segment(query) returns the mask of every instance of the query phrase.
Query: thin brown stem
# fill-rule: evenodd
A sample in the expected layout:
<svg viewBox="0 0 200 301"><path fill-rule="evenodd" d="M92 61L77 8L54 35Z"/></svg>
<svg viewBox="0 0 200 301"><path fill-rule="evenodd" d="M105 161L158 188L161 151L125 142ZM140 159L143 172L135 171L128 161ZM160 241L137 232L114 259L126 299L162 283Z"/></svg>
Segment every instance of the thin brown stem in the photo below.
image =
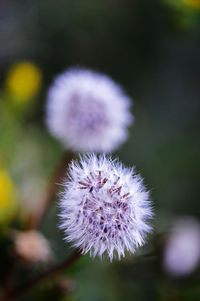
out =
<svg viewBox="0 0 200 301"><path fill-rule="evenodd" d="M26 283L22 284L21 286L17 287L10 291L6 292L2 300L3 301L9 301L14 300L22 296L32 289L39 285L40 285L44 282L53 278L60 272L67 269L68 268L75 262L76 262L79 257L80 259L81 253L77 251L75 251L70 257L65 260L60 264L52 268L40 275Z"/></svg>
<svg viewBox="0 0 200 301"><path fill-rule="evenodd" d="M52 203L57 192L58 192L59 184L65 175L66 170L67 166L73 158L73 154L71 153L65 153L55 170L49 184L45 194L38 211L30 216L29 217L25 228L28 229L34 229L39 228L52 204Z"/></svg>

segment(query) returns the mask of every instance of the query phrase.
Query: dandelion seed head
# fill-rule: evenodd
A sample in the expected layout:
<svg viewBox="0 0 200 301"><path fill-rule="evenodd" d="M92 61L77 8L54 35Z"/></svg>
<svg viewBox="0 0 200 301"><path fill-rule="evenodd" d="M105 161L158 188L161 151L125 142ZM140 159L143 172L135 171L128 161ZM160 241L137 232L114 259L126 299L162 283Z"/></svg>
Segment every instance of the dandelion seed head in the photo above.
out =
<svg viewBox="0 0 200 301"><path fill-rule="evenodd" d="M61 213L61 227L65 232L67 241L72 241L75 247L79 247L84 254L90 251L91 256L101 255L106 251L111 261L115 253L120 257L125 255L125 250L134 253L136 248L144 244L147 233L152 231L148 221L152 216L152 211L148 193L143 186L141 177L135 174L134 170L123 166L122 164L105 156L88 155L81 158L80 165L76 162L72 162L69 169L69 179L65 184L65 189L60 203Z"/></svg>
<svg viewBox="0 0 200 301"><path fill-rule="evenodd" d="M81 69L71 69L56 77L55 82L49 90L46 110L47 114L47 125L52 135L60 139L64 146L75 151L85 151L108 152L113 150L126 140L127 136L127 126L131 124L133 118L129 111L130 104L130 100L116 83L107 76L89 70Z"/></svg>
<svg viewBox="0 0 200 301"><path fill-rule="evenodd" d="M167 242L164 254L164 260L163 264L165 269L167 273L171 274L173 276L184 276L190 274L196 267L200 259L200 223L195 219L191 217L186 218L178 219L173 226Z"/></svg>

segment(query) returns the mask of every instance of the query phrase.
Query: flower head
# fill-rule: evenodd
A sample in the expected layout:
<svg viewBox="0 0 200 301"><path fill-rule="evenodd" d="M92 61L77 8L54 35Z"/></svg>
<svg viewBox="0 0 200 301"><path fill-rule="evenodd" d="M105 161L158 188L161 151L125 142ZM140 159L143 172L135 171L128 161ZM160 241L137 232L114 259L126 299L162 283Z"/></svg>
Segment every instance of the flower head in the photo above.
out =
<svg viewBox="0 0 200 301"><path fill-rule="evenodd" d="M35 95L38 91L41 85L42 76L41 73L40 69L34 64L33 63L24 61L25 62L20 62L15 65L11 66L8 73L6 81L6 87L9 93L12 97L12 100L16 102L22 103L27 101Z"/></svg>
<svg viewBox="0 0 200 301"><path fill-rule="evenodd" d="M48 94L47 109L47 124L50 131L54 136L61 140L65 146L75 151L86 151L109 152L113 150L125 140L127 136L127 127L133 119L129 111L130 100L118 85L107 76L87 70L77 69L72 69L56 77L56 79Z"/></svg>
<svg viewBox="0 0 200 301"><path fill-rule="evenodd" d="M89 252L94 256L98 255L101 256L106 250L111 260L112 260L115 250L119 257L124 256L125 250L134 253L135 248L144 244L146 235L151 229L148 223L148 219L152 217L152 211L149 199L149 195L143 186L141 177L135 174L134 170L125 167L120 163L104 156L96 157L94 154L89 156L84 156L81 160L80 165L76 162L72 162L69 171L69 179L65 184L65 190L60 204L61 210L61 226L65 231L67 241L73 241L75 246L80 248L83 254Z"/></svg>
<svg viewBox="0 0 200 301"><path fill-rule="evenodd" d="M189 274L194 270L198 263L200 259L200 224L196 219L187 217L176 221L169 236L166 246L164 256L164 267L166 271L170 274L174 276L183 276Z"/></svg>
<svg viewBox="0 0 200 301"><path fill-rule="evenodd" d="M5 224L9 222L14 216L18 208L18 203L17 201L18 197L17 190L7 172L3 167L0 167L0 225Z"/></svg>
<svg viewBox="0 0 200 301"><path fill-rule="evenodd" d="M52 255L51 249L47 239L40 233L38 231L32 230L28 230L24 232L17 232L15 236L14 243L15 241L15 250L18 256L24 260L24 261L32 263L47 262L50 258Z"/></svg>

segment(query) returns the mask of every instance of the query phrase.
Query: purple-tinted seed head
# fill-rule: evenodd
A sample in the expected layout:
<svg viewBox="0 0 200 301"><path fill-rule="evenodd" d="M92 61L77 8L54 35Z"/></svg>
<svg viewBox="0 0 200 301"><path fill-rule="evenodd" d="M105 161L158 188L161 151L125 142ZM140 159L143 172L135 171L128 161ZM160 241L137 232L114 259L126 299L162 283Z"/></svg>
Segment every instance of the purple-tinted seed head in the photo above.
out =
<svg viewBox="0 0 200 301"><path fill-rule="evenodd" d="M143 186L141 177L135 174L133 169L125 168L123 165L104 156L97 157L93 154L82 158L80 164L73 162L70 167L69 175L69 179L65 184L65 190L60 204L61 210L61 228L63 228L66 234L66 240L73 241L75 246L80 248L84 254L89 251L93 256L97 255L101 256L106 250L111 261L115 252L118 253L118 257L124 256L125 250L135 253L135 248L144 244L146 235L151 229L147 221L152 217L152 211L148 193Z"/></svg>

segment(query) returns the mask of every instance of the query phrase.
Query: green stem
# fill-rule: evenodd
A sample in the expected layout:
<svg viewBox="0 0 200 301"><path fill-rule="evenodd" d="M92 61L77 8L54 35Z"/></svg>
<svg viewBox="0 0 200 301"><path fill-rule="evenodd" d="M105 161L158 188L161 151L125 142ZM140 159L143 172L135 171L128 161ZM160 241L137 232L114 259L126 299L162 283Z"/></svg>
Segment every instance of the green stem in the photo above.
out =
<svg viewBox="0 0 200 301"><path fill-rule="evenodd" d="M25 228L28 229L35 229L39 228L44 219L52 204L55 196L58 191L59 185L58 185L64 177L66 173L67 165L70 163L74 156L72 153L65 153L61 160L56 168L54 173L47 188L46 193L42 201L38 211L30 216L29 215L28 221Z"/></svg>

